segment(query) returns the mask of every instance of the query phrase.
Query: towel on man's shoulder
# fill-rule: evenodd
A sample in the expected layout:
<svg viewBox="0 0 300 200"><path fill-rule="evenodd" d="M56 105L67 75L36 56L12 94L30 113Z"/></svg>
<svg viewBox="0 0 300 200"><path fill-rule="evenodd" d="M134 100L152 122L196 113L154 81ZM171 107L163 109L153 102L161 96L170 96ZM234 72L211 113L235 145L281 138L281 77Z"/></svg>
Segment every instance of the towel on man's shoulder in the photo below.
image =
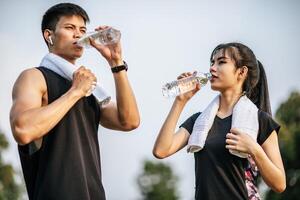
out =
<svg viewBox="0 0 300 200"><path fill-rule="evenodd" d="M42 66L51 70L70 81L73 79L73 74L78 68L78 67L59 56L52 53L47 53L43 58L40 64L40 66ZM92 94L96 97L97 101L102 105L107 104L110 100L111 98L107 93L101 86L96 83L92 87L91 91L85 96L88 96Z"/></svg>
<svg viewBox="0 0 300 200"><path fill-rule="evenodd" d="M232 114L232 121L231 128L235 128L247 134L251 137L256 141L258 133L259 128L258 115L258 109L254 103L245 95L242 95L234 107ZM218 95L206 108L198 117L195 122L192 133L190 136L187 147L187 151L191 153L197 152L204 148L205 143L208 133L211 128L219 108L219 101L220 96ZM246 153L230 150L231 153L237 156L244 158L248 156Z"/></svg>

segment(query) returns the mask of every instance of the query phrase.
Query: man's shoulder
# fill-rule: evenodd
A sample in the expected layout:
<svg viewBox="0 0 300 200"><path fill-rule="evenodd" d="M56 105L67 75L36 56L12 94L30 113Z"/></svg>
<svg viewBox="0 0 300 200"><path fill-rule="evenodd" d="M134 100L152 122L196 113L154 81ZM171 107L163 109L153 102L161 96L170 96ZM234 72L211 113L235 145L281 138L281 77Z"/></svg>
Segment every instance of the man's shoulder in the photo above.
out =
<svg viewBox="0 0 300 200"><path fill-rule="evenodd" d="M19 75L18 80L25 80L29 81L32 80L36 80L43 79L43 75L41 71L38 68L34 67L30 67L32 68L27 68L22 71Z"/></svg>
<svg viewBox="0 0 300 200"><path fill-rule="evenodd" d="M42 73L39 69L35 67L30 67L32 68L27 68L22 71L19 75L15 83L15 87L16 85L25 87L26 85L32 87L36 86L38 87L42 86L43 88L45 85L45 81L44 77Z"/></svg>
<svg viewBox="0 0 300 200"><path fill-rule="evenodd" d="M30 67L25 69L20 73L20 77L22 74L22 76L37 75L41 74L40 70L36 67Z"/></svg>

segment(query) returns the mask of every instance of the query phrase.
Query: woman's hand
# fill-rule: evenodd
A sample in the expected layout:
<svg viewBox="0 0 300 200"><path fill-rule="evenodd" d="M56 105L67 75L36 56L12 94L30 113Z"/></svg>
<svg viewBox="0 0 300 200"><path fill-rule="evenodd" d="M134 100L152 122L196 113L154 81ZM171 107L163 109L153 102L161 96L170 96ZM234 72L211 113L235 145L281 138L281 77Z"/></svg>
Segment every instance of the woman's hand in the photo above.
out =
<svg viewBox="0 0 300 200"><path fill-rule="evenodd" d="M250 154L254 160L257 167L264 181L269 187L276 192L280 193L284 191L286 187L286 183L285 172L282 161L279 148L277 134L275 130L274 130L265 142L261 146L253 139L249 135L242 132L236 129L231 129L230 132L226 136L226 148L230 150L240 151L241 152Z"/></svg>
<svg viewBox="0 0 300 200"><path fill-rule="evenodd" d="M241 152L246 153L251 155L255 152L254 151L258 144L256 141L247 134L242 132L239 130L235 128L233 128L229 131L231 132L226 135L226 146L225 146L227 149Z"/></svg>
<svg viewBox="0 0 300 200"><path fill-rule="evenodd" d="M197 83L196 88L190 91L180 95L176 97L176 100L181 101L187 102L189 100L199 91L201 87L199 83ZM187 73L182 73L181 75L177 77L177 80L179 80L193 75L192 74L191 72L185 72Z"/></svg>

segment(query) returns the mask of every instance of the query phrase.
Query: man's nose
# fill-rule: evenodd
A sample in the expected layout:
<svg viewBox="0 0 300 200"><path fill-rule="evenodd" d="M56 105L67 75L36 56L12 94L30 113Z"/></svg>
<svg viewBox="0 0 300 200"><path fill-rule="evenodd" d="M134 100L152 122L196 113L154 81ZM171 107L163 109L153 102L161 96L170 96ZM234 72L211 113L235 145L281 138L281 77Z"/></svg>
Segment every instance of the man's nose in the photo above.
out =
<svg viewBox="0 0 300 200"><path fill-rule="evenodd" d="M83 33L79 30L75 29L74 32L74 36L75 38L79 38L83 36Z"/></svg>

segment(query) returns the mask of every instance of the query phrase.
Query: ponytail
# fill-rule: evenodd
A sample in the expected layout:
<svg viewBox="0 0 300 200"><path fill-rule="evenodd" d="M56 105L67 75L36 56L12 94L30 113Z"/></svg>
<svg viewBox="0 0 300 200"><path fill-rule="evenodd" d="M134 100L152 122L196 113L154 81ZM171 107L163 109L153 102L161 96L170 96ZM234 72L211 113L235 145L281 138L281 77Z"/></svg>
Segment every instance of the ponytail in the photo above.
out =
<svg viewBox="0 0 300 200"><path fill-rule="evenodd" d="M250 93L246 93L249 99L254 102L257 107L261 110L271 115L271 108L270 104L268 86L267 79L265 71L263 66L261 62L257 60L259 71L259 76L258 83L253 87L255 88L251 88Z"/></svg>

